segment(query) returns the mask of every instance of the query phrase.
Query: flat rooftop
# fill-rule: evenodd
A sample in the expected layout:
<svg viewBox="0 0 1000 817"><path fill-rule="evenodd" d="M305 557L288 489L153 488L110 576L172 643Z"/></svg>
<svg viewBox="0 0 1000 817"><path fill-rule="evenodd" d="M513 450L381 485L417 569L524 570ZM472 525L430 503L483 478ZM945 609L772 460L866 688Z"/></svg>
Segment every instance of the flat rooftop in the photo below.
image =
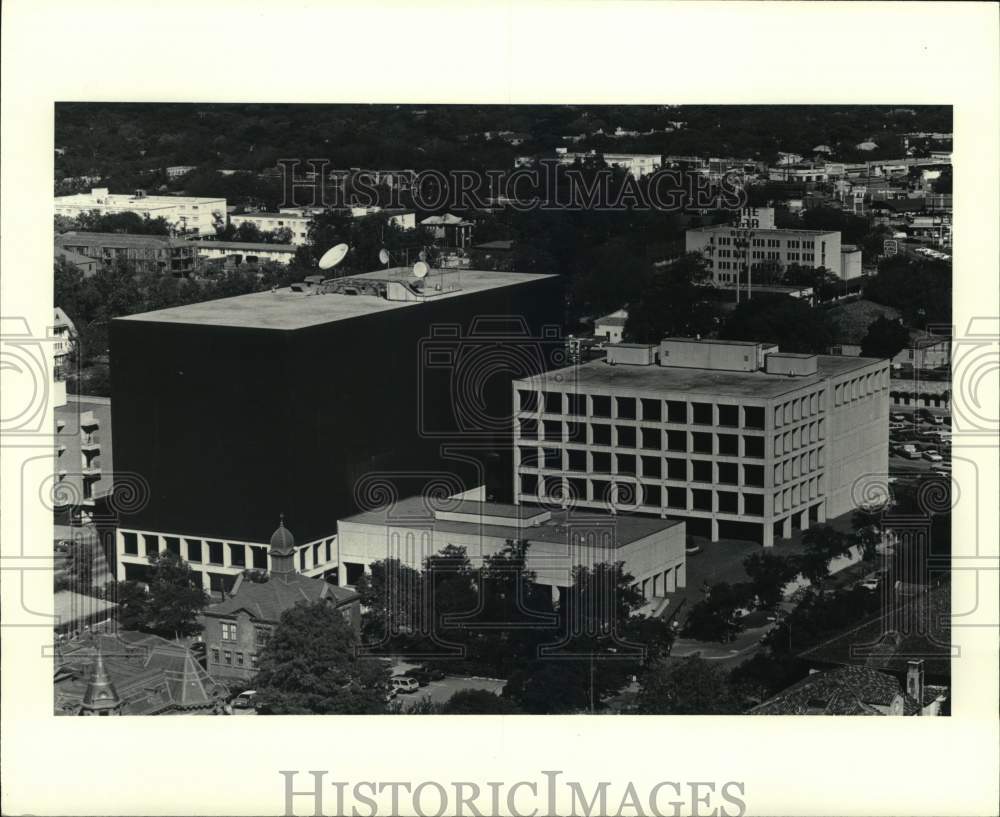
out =
<svg viewBox="0 0 1000 817"><path fill-rule="evenodd" d="M70 231L55 236L55 242L60 245L84 246L133 247L145 247L163 245L174 247L185 247L189 242L164 235L152 235L78 231Z"/></svg>
<svg viewBox="0 0 1000 817"><path fill-rule="evenodd" d="M514 519L522 518L529 519L545 509L551 511L551 520L542 524L525 527L436 519L424 497L412 496L375 510L367 511L345 518L343 522L376 525L382 528L432 523L436 532L483 536L495 538L566 544L568 533L572 528L567 523L591 529L596 525L614 523L616 531L615 546L621 547L682 523L678 521L645 516L621 514L613 515L578 509L572 511L543 508L531 505L504 505L497 503L462 502L460 513L468 513L478 505L482 507L482 515L492 517L508 516ZM446 501L442 512L456 512L453 502ZM500 514L501 508L508 509Z"/></svg>
<svg viewBox="0 0 1000 817"><path fill-rule="evenodd" d="M284 288L274 292L262 292L180 306L118 318L115 321L130 321L187 324L290 331L377 313L408 308L419 308L423 301L391 301L369 295L313 294ZM555 277L551 275L475 270L448 271L432 270L424 281L432 282L440 274L460 283L462 288L435 295L434 302ZM344 277L391 281L414 280L410 267L401 267Z"/></svg>
<svg viewBox="0 0 1000 817"><path fill-rule="evenodd" d="M796 235L807 236L811 235L816 236L841 232L837 230L817 230L779 227L771 228L742 228L732 224L720 224L716 225L709 225L698 227L688 229L688 232L717 232L735 230L739 229L744 230L748 230L758 236L768 234L788 233Z"/></svg>
<svg viewBox="0 0 1000 817"><path fill-rule="evenodd" d="M296 245L279 243L228 241L200 240L186 242L199 249L236 250L265 253L270 252L289 252L294 253L297 249Z"/></svg>
<svg viewBox="0 0 1000 817"><path fill-rule="evenodd" d="M514 383L535 385L543 389L550 383L555 390L604 393L615 395L641 396L658 393L675 393L743 398L771 398L795 391L882 361L876 358L818 355L816 374L792 377L782 374L769 374L763 371L748 372L652 365L609 364L602 359L545 373Z"/></svg>

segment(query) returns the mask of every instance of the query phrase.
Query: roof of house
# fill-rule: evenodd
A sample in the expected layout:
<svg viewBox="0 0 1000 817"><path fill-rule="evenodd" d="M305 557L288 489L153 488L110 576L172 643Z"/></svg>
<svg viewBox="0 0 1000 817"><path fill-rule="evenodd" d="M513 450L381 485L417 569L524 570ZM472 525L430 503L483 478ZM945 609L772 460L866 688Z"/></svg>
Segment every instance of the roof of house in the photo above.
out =
<svg viewBox="0 0 1000 817"><path fill-rule="evenodd" d="M69 626L78 621L90 620L103 614L111 615L118 605L113 602L66 590L53 593L53 611L56 627Z"/></svg>
<svg viewBox="0 0 1000 817"><path fill-rule="evenodd" d="M915 715L920 709L916 701L902 690L899 680L893 676L867 667L849 666L812 674L750 710L749 715L884 715L879 707L888 707L897 699L902 698L904 715Z"/></svg>
<svg viewBox="0 0 1000 817"><path fill-rule="evenodd" d="M628 319L623 317L613 316L609 316L596 319L595 322L595 326L599 325L623 327L626 325Z"/></svg>
<svg viewBox="0 0 1000 817"><path fill-rule="evenodd" d="M544 373L518 382L535 384L544 389L550 381L561 391L574 387L580 390L618 394L680 393L767 399L821 383L828 379L880 362L875 358L818 355L816 374L792 377L782 374L770 374L763 371L735 371L659 365L610 365L603 359Z"/></svg>
<svg viewBox="0 0 1000 817"><path fill-rule="evenodd" d="M266 581L260 582L238 578L228 598L205 609L203 614L211 616L231 616L242 610L257 620L276 623L280 620L282 613L300 603L314 603L322 599L332 601L337 607L354 602L359 596L355 591L333 585L323 579L306 576L300 573L291 573L286 575L271 575Z"/></svg>
<svg viewBox="0 0 1000 817"><path fill-rule="evenodd" d="M297 249L296 245L281 243L251 242L231 241L197 240L189 243L199 249L206 249L229 250L247 252L251 253L256 252L260 253L277 252L294 253Z"/></svg>
<svg viewBox="0 0 1000 817"><path fill-rule="evenodd" d="M423 301L392 301L371 295L313 294L284 288L274 292L261 292L173 307L161 310L116 318L115 321L142 321L283 330L294 330L392 310L419 308ZM436 295L434 301L459 297L468 294L503 288L555 277L551 275L477 270L447 272L459 281L462 288ZM413 279L412 270L407 266L349 276L353 278L400 281ZM427 279L437 279L439 271L435 269Z"/></svg>
<svg viewBox="0 0 1000 817"><path fill-rule="evenodd" d="M175 247L185 247L189 242L163 235L96 232L73 230L55 236L55 243L60 247L68 245L72 246L117 247L148 247L152 246Z"/></svg>
<svg viewBox="0 0 1000 817"><path fill-rule="evenodd" d="M423 226L447 226L472 225L469 221L450 213L446 213L441 215L433 216L424 219L419 223Z"/></svg>
<svg viewBox="0 0 1000 817"><path fill-rule="evenodd" d="M89 634L59 645L55 661L55 704L57 713L75 712L84 698L100 650L105 671L123 704L122 715L152 715L171 710L188 710L212 707L229 695L227 687L213 679L184 645L153 635L127 631L114 634Z"/></svg>
<svg viewBox="0 0 1000 817"><path fill-rule="evenodd" d="M916 658L924 660L924 670L927 677L942 680L950 678L951 638L950 624L951 608L950 584L945 581L931 588L920 588L894 607L883 614L843 632L802 652L799 658L822 665L846 665L861 666L901 674L905 672L909 660Z"/></svg>

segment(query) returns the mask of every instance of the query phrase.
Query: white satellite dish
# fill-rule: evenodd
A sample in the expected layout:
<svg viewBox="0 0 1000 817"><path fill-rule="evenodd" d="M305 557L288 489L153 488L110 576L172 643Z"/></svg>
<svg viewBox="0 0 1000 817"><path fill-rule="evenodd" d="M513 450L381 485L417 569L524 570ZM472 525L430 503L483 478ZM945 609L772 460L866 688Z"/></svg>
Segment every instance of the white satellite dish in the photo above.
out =
<svg viewBox="0 0 1000 817"><path fill-rule="evenodd" d="M329 269L338 265L344 258L349 250L349 245L341 243L328 250L321 258L318 263L319 269Z"/></svg>
<svg viewBox="0 0 1000 817"><path fill-rule="evenodd" d="M430 268L426 262L422 261L417 261L413 267L413 273L416 278L423 279L428 273Z"/></svg>
<svg viewBox="0 0 1000 817"><path fill-rule="evenodd" d="M379 261L384 264L388 264L390 260L390 256L387 250L383 248L379 253Z"/></svg>

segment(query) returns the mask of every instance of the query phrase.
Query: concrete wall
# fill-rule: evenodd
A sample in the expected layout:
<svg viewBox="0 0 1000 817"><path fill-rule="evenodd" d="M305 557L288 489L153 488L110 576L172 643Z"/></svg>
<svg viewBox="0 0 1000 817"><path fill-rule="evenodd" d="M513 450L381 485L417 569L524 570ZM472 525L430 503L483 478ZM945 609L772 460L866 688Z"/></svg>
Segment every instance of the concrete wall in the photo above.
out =
<svg viewBox="0 0 1000 817"><path fill-rule="evenodd" d="M724 370L729 371L755 371L759 366L757 346L723 341L690 341L666 339L659 345L660 366Z"/></svg>

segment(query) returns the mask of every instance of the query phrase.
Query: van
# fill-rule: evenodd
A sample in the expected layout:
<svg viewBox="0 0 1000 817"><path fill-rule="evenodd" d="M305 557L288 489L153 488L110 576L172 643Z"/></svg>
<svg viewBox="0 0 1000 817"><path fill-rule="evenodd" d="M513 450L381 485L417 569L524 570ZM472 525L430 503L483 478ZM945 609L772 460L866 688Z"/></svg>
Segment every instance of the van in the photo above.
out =
<svg viewBox="0 0 1000 817"><path fill-rule="evenodd" d="M400 694L412 693L419 690L419 683L415 678L409 677L393 677L390 682L391 689Z"/></svg>

